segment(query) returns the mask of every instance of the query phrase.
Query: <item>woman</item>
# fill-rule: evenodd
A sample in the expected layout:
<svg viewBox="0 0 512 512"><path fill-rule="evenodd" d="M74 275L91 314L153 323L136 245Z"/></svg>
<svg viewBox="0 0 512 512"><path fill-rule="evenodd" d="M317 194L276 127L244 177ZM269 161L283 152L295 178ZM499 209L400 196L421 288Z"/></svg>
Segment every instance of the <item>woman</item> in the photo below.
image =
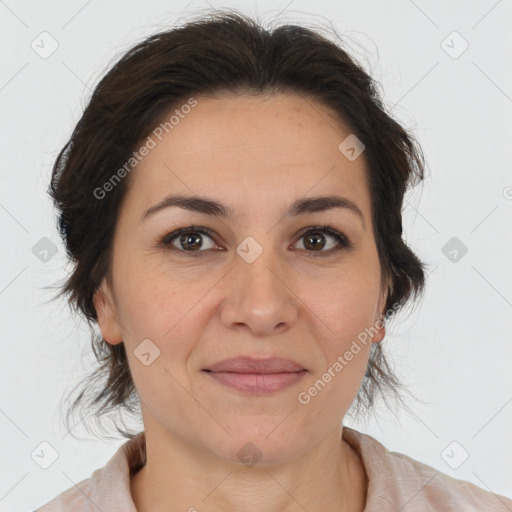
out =
<svg viewBox="0 0 512 512"><path fill-rule="evenodd" d="M424 265L402 240L401 206L407 186L423 178L423 154L412 136L385 112L373 80L345 51L308 29L286 25L269 32L238 13L226 12L150 37L126 53L99 83L77 127L55 163L50 192L60 212L59 227L75 268L62 291L101 333L93 346L101 366L91 380L107 373L104 389L91 400L98 416L117 407L142 414L144 431L137 434L115 427L129 439L103 468L38 510L42 511L285 511L512 510L512 501L441 473L407 456L390 452L374 438L342 425L347 411L370 411L377 392L399 395L400 385L387 365L380 344L385 335L385 321L424 290ZM72 406L88 402L84 392Z"/></svg>

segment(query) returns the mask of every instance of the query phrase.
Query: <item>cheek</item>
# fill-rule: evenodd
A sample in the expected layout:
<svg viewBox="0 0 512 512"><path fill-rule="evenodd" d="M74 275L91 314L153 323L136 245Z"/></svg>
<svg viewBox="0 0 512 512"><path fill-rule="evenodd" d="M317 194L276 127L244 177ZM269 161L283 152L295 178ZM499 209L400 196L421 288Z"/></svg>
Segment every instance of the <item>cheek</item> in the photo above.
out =
<svg viewBox="0 0 512 512"><path fill-rule="evenodd" d="M311 379L308 384L313 387L306 391L306 395L317 396L312 403L313 409L317 410L328 411L335 417L340 411L347 411L354 400L360 388L367 367L371 346L372 330L372 313L373 300L366 295L358 298L352 291L332 296L322 317L329 326L331 331L327 337L318 338L319 342L319 347L323 354L323 364L320 370Z"/></svg>
<svg viewBox="0 0 512 512"><path fill-rule="evenodd" d="M195 309L201 296L205 294L204 287L199 284L190 282L186 286L177 279L172 279L160 272L154 272L144 269L144 271L133 271L130 277L126 277L118 288L118 313L123 333L123 339L128 349L133 353L144 339L150 339L160 350L160 362L168 366L168 355L172 352L172 360L178 362L186 358L203 327L199 324L194 316Z"/></svg>
<svg viewBox="0 0 512 512"><path fill-rule="evenodd" d="M323 322L317 322L318 330L316 335L323 353L324 363L322 371L314 377L321 380L320 387L325 383L329 390L319 402L323 400L328 401L339 410L349 406L358 392L367 366L371 345L371 340L374 335L375 313L378 302L379 284L379 276L372 275L367 268L363 271L351 273L330 282L318 295L314 296L319 317Z"/></svg>
<svg viewBox="0 0 512 512"><path fill-rule="evenodd" d="M339 348L339 344L343 344L374 324L379 298L379 275L375 276L368 268L363 268L360 272L351 269L343 275L326 281L320 291L311 296L312 309L319 312L319 316L328 328L334 340L334 344Z"/></svg>
<svg viewBox="0 0 512 512"><path fill-rule="evenodd" d="M183 388L189 388L188 360L204 330L196 311L197 297L194 290L171 289L164 281L147 276L138 289L132 288L126 291L122 308L125 318L126 336L125 343L129 365L136 388L144 403L156 414L167 403L173 403L179 408L191 407ZM145 365L141 354L149 352L150 364ZM148 338L151 342L144 341L145 345L141 343Z"/></svg>
<svg viewBox="0 0 512 512"><path fill-rule="evenodd" d="M151 258L147 256L141 255L130 259L126 259L118 266L119 271L116 277L118 282L116 286L121 304L120 313L124 318L127 326L131 325L136 332L147 328L156 337L161 338L163 334L182 318L191 307L194 301L194 288L196 284L185 279L182 272L175 271L165 266L158 255Z"/></svg>

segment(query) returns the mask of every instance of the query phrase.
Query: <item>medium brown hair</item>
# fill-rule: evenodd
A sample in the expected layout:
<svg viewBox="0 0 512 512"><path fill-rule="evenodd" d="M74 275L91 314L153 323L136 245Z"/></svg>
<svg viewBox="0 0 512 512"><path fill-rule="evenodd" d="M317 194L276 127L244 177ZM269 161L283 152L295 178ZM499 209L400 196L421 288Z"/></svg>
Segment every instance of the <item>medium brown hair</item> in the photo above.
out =
<svg viewBox="0 0 512 512"><path fill-rule="evenodd" d="M140 419L140 402L128 365L124 343L110 345L97 332L97 316L92 300L103 278L110 275L113 237L120 208L130 180L125 177L100 200L93 192L103 186L130 158L133 153L172 108L193 95L292 93L316 101L332 110L363 143L371 203L372 220L383 282L390 281L385 311L398 311L413 297L417 299L424 289L424 265L402 239L402 204L405 190L424 178L424 160L419 143L386 111L378 91L378 84L344 49L313 30L297 25L282 25L270 31L244 15L232 10L223 10L204 15L198 20L150 36L127 51L98 83L70 138L56 158L48 191L58 211L58 227L74 268L56 297L66 295L74 311L85 318L91 331L92 347L99 365L80 385L82 389L68 409L66 420L69 432L73 413L87 418L103 428L107 413L114 412L113 426L123 437L132 438L136 433L125 426L122 411ZM357 417L372 410L377 395L392 395L402 403L401 389L409 392L398 380L387 362L380 343L372 344L366 375L350 412Z"/></svg>

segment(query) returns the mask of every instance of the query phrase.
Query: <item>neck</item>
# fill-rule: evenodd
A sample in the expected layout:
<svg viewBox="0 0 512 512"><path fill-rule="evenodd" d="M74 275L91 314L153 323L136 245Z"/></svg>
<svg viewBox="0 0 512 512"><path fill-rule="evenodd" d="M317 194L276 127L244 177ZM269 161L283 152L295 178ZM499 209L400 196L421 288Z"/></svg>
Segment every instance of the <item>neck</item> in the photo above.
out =
<svg viewBox="0 0 512 512"><path fill-rule="evenodd" d="M131 479L131 493L138 512L159 512L190 511L227 512L245 510L256 512L293 512L334 510L346 512L363 512L365 504L368 482L364 467L357 453L341 438L341 428L335 431L319 445L291 460L277 464L258 464L248 466L221 459L175 438L166 436L166 444L161 444L161 438L146 432L146 444L147 462Z"/></svg>

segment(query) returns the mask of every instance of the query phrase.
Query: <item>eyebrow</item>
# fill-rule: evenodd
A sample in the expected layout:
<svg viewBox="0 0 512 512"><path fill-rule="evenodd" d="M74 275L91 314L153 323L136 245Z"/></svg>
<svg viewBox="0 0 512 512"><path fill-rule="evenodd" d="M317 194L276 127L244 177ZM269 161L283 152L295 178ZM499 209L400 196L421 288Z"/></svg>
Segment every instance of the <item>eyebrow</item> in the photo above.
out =
<svg viewBox="0 0 512 512"><path fill-rule="evenodd" d="M160 202L145 210L142 215L140 221L147 219L163 209L171 207L179 207L190 211L212 216L223 217L234 217L234 212L230 207L210 198L197 196L189 196L172 194L166 197ZM336 195L329 196L306 197L298 199L291 204L285 215L293 217L310 213L322 212L336 208L341 208L356 214L360 219L366 230L365 220L361 210L354 202L342 196Z"/></svg>

